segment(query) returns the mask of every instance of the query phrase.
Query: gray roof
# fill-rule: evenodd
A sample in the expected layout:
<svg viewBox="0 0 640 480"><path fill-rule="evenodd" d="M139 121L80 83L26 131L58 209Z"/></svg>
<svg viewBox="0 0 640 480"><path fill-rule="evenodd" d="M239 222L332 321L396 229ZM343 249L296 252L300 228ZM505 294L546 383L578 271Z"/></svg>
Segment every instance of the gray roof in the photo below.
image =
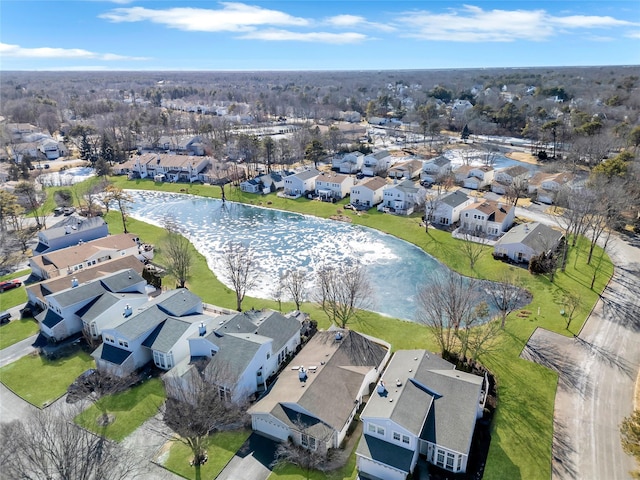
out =
<svg viewBox="0 0 640 480"><path fill-rule="evenodd" d="M145 340L142 345L151 349L164 353L169 353L176 343L193 323L179 319L168 317L157 326Z"/></svg>
<svg viewBox="0 0 640 480"><path fill-rule="evenodd" d="M387 367L382 377L386 390L385 394L374 393L362 414L362 418L387 418L423 439L457 452L467 454L475 427L478 401L483 382L482 377L455 370L452 364L435 355L423 350L405 350L397 351Z"/></svg>
<svg viewBox="0 0 640 480"><path fill-rule="evenodd" d="M454 208L460 205L469 200L469 197L461 190L457 190L442 197L441 202L445 204Z"/></svg>
<svg viewBox="0 0 640 480"><path fill-rule="evenodd" d="M313 169L309 169L295 174L296 177L302 180L306 180L320 175L320 172L314 168Z"/></svg>
<svg viewBox="0 0 640 480"><path fill-rule="evenodd" d="M451 164L451 160L444 156L439 156L435 158L428 161L430 163L432 163L440 167Z"/></svg>
<svg viewBox="0 0 640 480"><path fill-rule="evenodd" d="M390 155L389 151L385 150L382 150L369 155L369 156L374 158L377 160L379 160L385 158Z"/></svg>
<svg viewBox="0 0 640 480"><path fill-rule="evenodd" d="M90 302L75 313L85 321L90 322L121 301L121 298L111 293L107 292Z"/></svg>
<svg viewBox="0 0 640 480"><path fill-rule="evenodd" d="M62 237L66 236L66 227L69 226L75 227L72 233L76 233L95 228L100 227L106 224L102 217L93 217L85 218L72 215L67 217L42 233L46 238L50 239Z"/></svg>
<svg viewBox="0 0 640 480"><path fill-rule="evenodd" d="M514 165L510 167L508 167L498 171L498 173L504 173L510 176L511 177L515 177L526 174L528 175L530 174L530 170L526 167L522 165Z"/></svg>
<svg viewBox="0 0 640 480"><path fill-rule="evenodd" d="M521 224L514 227L506 233L496 242L496 246L521 243L529 247L536 252L541 252L549 249L557 244L563 236L562 232L540 223L539 222Z"/></svg>
<svg viewBox="0 0 640 480"><path fill-rule="evenodd" d="M132 353L128 351L109 344L103 343L91 354L95 359L99 359L107 361L113 364L120 365L129 357Z"/></svg>
<svg viewBox="0 0 640 480"><path fill-rule="evenodd" d="M202 301L198 296L183 288L163 293L161 296L157 297L157 306L171 316L181 317L202 306Z"/></svg>
<svg viewBox="0 0 640 480"><path fill-rule="evenodd" d="M146 283L142 276L132 269L128 269L105 276L100 279L101 283L111 292L117 293L121 292L138 283L142 282Z"/></svg>
<svg viewBox="0 0 640 480"><path fill-rule="evenodd" d="M407 193L414 193L418 191L418 188L413 181L409 180L405 180L397 185L393 185L392 189L393 188L400 190Z"/></svg>
<svg viewBox="0 0 640 480"><path fill-rule="evenodd" d="M63 320L63 318L51 309L47 309L36 317L37 320L49 328L52 328Z"/></svg>
<svg viewBox="0 0 640 480"><path fill-rule="evenodd" d="M333 428L327 425L318 418L299 412L279 403L272 411L273 416L280 420L291 428L296 430L300 430L304 429L305 433L313 437L322 441L327 441L334 431Z"/></svg>
<svg viewBox="0 0 640 480"><path fill-rule="evenodd" d="M357 449L357 453L365 457L395 468L404 472L410 472L411 464L413 457L413 451L369 435L365 433L361 438Z"/></svg>
<svg viewBox="0 0 640 480"><path fill-rule="evenodd" d="M240 377L254 358L257 352L262 344L270 341L270 339L254 334L243 333L241 334L229 334L217 335L214 333L206 337L219 348L218 352L214 355L206 368L208 370L214 370L220 368L227 374L229 382L235 383Z"/></svg>

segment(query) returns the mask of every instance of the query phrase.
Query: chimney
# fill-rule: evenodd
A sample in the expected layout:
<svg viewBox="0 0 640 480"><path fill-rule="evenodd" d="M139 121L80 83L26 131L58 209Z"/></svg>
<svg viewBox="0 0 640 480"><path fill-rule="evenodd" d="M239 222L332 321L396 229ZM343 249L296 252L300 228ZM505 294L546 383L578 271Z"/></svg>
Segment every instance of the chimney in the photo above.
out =
<svg viewBox="0 0 640 480"><path fill-rule="evenodd" d="M336 342L338 342L342 340L342 332L338 331L337 333L336 331L335 338Z"/></svg>
<svg viewBox="0 0 640 480"><path fill-rule="evenodd" d="M79 283L78 282L77 278L75 277L73 277L71 282L72 288L73 288L77 287Z"/></svg>
<svg viewBox="0 0 640 480"><path fill-rule="evenodd" d="M123 314L124 317L126 318L132 315L132 309L129 304L126 304Z"/></svg>
<svg viewBox="0 0 640 480"><path fill-rule="evenodd" d="M386 393L386 388L383 380L381 380L378 382L377 389L377 393L382 396L383 395Z"/></svg>
<svg viewBox="0 0 640 480"><path fill-rule="evenodd" d="M200 322L199 329L199 336L204 336L206 333L206 327L204 323L205 322Z"/></svg>
<svg viewBox="0 0 640 480"><path fill-rule="evenodd" d="M304 366L301 366L299 369L299 378L300 382L306 382L307 376L306 370L305 370Z"/></svg>
<svg viewBox="0 0 640 480"><path fill-rule="evenodd" d="M71 233L71 227L68 225L66 225L65 228L65 235Z"/></svg>

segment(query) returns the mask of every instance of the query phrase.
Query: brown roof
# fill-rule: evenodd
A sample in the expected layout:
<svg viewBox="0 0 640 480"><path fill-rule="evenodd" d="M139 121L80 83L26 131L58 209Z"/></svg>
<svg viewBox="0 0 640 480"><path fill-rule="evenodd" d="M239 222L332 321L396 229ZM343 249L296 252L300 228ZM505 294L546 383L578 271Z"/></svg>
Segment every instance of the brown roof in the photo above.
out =
<svg viewBox="0 0 640 480"><path fill-rule="evenodd" d="M316 181L321 181L341 184L350 176L332 172L324 172L316 178Z"/></svg>
<svg viewBox="0 0 640 480"><path fill-rule="evenodd" d="M386 347L352 331L341 330L343 338L336 342L336 331L318 332L296 356L287 368L280 373L277 381L270 392L250 409L250 413L269 413L279 409L280 404L298 404L300 407L336 430L342 429L354 407L354 402L366 374L374 368L380 368L387 351ZM298 366L307 369L307 382L300 382Z"/></svg>
<svg viewBox="0 0 640 480"><path fill-rule="evenodd" d="M357 185L359 187L364 187L369 189L375 191L387 185L387 181L384 178L375 176L377 177L373 177L362 183Z"/></svg>
<svg viewBox="0 0 640 480"><path fill-rule="evenodd" d="M534 176L529 179L529 185L540 186L543 182L548 181L554 181L561 185L570 181L574 178L574 174L568 172L548 173L541 172L537 172Z"/></svg>
<svg viewBox="0 0 640 480"><path fill-rule="evenodd" d="M58 270L67 266L80 264L88 258L102 250L111 249L118 251L127 249L135 245L135 235L128 233L124 234L113 235L75 245L38 256L33 257L29 260L43 270L50 271Z"/></svg>
<svg viewBox="0 0 640 480"><path fill-rule="evenodd" d="M74 272L73 275L65 275L34 284L27 287L27 291L32 292L39 300L44 301L44 296L64 290L70 287L72 278L76 278L80 284L87 282L124 269L131 269L141 275L145 265L133 255L126 256L98 263L97 265Z"/></svg>
<svg viewBox="0 0 640 480"><path fill-rule="evenodd" d="M484 200L481 202L477 202L471 205L463 210L469 210L474 209L481 212L485 214L493 221L501 223L513 207L513 206L501 202L497 202L489 200Z"/></svg>

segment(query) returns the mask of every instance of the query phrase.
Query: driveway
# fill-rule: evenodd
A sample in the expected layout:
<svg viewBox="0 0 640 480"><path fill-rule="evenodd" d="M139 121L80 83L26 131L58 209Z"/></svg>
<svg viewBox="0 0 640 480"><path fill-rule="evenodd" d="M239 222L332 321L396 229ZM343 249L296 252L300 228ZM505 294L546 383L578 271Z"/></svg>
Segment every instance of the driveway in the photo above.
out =
<svg viewBox="0 0 640 480"><path fill-rule="evenodd" d="M555 401L552 470L552 478L560 480L582 478L621 480L629 478L629 471L634 468L634 460L623 452L620 444L619 423L632 412L635 382L640 364L640 250L637 237L625 238L614 236L610 241L609 254L616 268L613 277L578 336L573 339L540 329L535 331L521 355L551 368L559 372L559 382ZM545 215L523 212L521 216L526 216L553 225L554 221Z"/></svg>
<svg viewBox="0 0 640 480"><path fill-rule="evenodd" d="M216 480L266 480L269 476L271 472L270 464L273 462L277 446L277 442L253 432L219 475Z"/></svg>

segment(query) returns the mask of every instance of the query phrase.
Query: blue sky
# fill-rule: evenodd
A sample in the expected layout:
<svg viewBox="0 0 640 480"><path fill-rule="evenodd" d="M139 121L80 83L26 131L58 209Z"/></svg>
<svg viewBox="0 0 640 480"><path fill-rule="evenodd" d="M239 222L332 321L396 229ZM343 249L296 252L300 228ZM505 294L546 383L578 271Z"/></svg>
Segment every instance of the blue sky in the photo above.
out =
<svg viewBox="0 0 640 480"><path fill-rule="evenodd" d="M640 0L602 1L472 1L461 3L439 1L325 0L219 2L213 1L73 0L0 0L0 70L362 70L593 65L640 65Z"/></svg>

